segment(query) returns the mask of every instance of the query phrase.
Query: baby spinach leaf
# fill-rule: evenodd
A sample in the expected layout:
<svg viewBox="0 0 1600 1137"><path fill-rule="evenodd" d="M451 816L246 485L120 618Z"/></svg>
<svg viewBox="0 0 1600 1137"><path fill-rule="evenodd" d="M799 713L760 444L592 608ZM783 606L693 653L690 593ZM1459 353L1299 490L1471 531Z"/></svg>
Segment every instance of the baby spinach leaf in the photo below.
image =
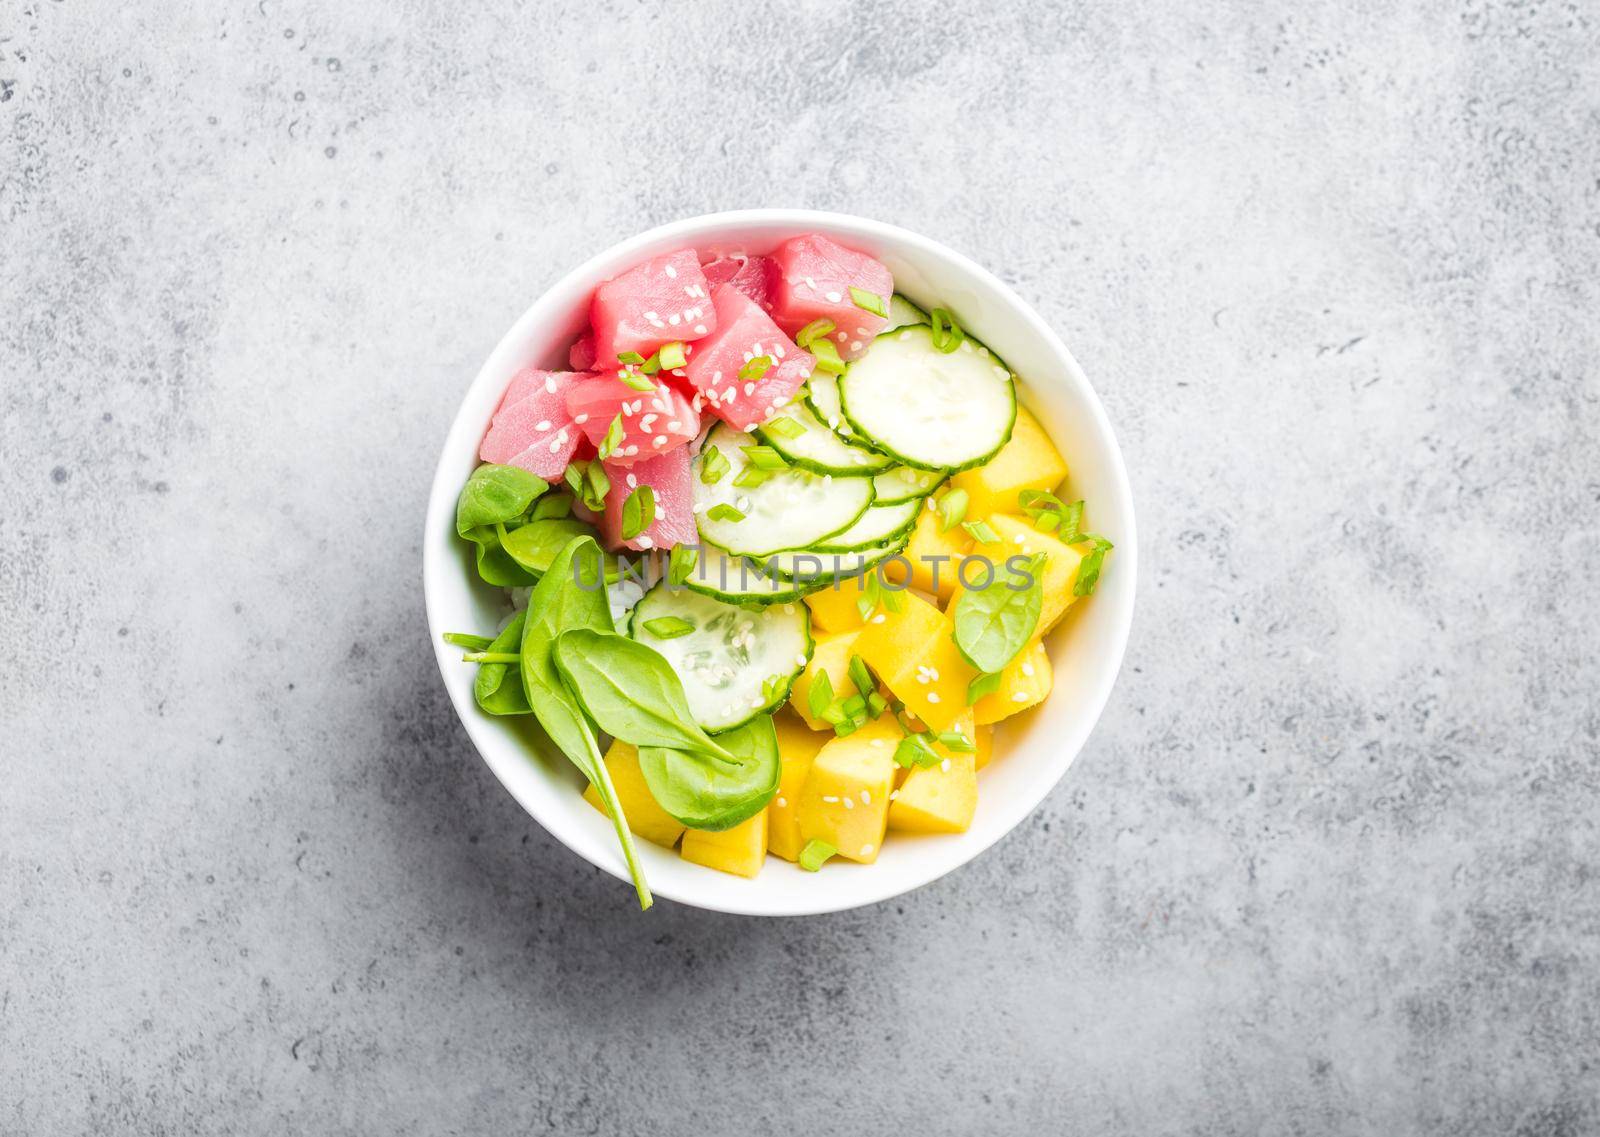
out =
<svg viewBox="0 0 1600 1137"><path fill-rule="evenodd" d="M643 909L651 906L652 898L639 864L633 840L588 716L563 682L553 659L553 647L568 629L587 630L587 634L612 635L613 622L602 578L602 561L598 544L588 535L575 537L562 548L530 595L521 642L520 674L530 709L549 738L593 784L612 821Z"/></svg>
<svg viewBox="0 0 1600 1137"><path fill-rule="evenodd" d="M549 489L548 483L530 472L514 466L484 464L474 469L458 499L456 522L458 534L466 538L472 530L512 521L524 515L533 501Z"/></svg>
<svg viewBox="0 0 1600 1137"><path fill-rule="evenodd" d="M574 518L559 518L533 521L516 529L507 531L502 539L505 553L521 568L532 574L542 575L548 571L556 556L574 537L585 536L595 540L598 535L594 527ZM608 553L602 554L607 583L615 583L621 574L616 557Z"/></svg>
<svg viewBox="0 0 1600 1137"><path fill-rule="evenodd" d="M494 641L492 637L481 636L467 633L445 632L442 637L446 643L471 651L480 651L488 649Z"/></svg>
<svg viewBox="0 0 1600 1137"><path fill-rule="evenodd" d="M610 631L577 624L557 637L552 658L561 675L586 712L607 733L639 747L666 747L702 753L735 766L741 760L713 740L694 722L681 681L669 662L652 648Z"/></svg>
<svg viewBox="0 0 1600 1137"><path fill-rule="evenodd" d="M480 578L490 585L501 587L525 587L535 584L537 577L517 563L501 545L497 527L482 527L469 531L465 536L475 544L475 563Z"/></svg>
<svg viewBox="0 0 1600 1137"><path fill-rule="evenodd" d="M711 759L703 752L652 746L639 748L640 770L653 797L667 813L691 828L710 831L727 830L760 812L776 793L781 767L772 717L763 715L717 737L739 759L733 767Z"/></svg>
<svg viewBox="0 0 1600 1137"><path fill-rule="evenodd" d="M1008 561L985 589L963 590L953 613L956 645L968 662L982 672L998 672L1018 654L1031 638L1037 626L1042 606L1042 567L1046 555L1041 553L1030 559L1026 570L1019 570Z"/></svg>
<svg viewBox="0 0 1600 1137"><path fill-rule="evenodd" d="M1081 561L1074 579L1074 596L1080 598L1091 595L1097 585L1106 553L1114 547L1108 539L1092 534L1083 534L1079 540L1093 542L1093 548Z"/></svg>
<svg viewBox="0 0 1600 1137"><path fill-rule="evenodd" d="M491 715L510 715L529 714L531 709L524 691L519 661L517 665L506 663L487 663L480 665L474 684L474 696L480 708ZM526 612L519 612L501 633L485 649L493 653L516 653L520 651Z"/></svg>

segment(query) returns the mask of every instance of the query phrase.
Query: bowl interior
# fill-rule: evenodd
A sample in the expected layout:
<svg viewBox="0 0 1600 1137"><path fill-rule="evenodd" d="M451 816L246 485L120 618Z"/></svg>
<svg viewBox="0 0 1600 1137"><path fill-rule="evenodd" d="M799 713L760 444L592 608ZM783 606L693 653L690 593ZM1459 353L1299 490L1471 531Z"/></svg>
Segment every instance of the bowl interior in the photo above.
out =
<svg viewBox="0 0 1600 1137"><path fill-rule="evenodd" d="M1047 641L1055 673L1054 690L1044 704L1001 725L992 762L980 776L979 806L971 830L959 836L894 835L870 867L838 862L813 875L772 857L756 880L745 880L683 862L675 853L640 841L641 862L656 895L711 909L752 914L805 914L843 909L892 897L946 874L984 850L1021 821L1055 785L1080 750L1106 702L1122 658L1132 617L1136 553L1134 518L1126 472L1105 412L1070 352L1031 309L995 277L963 256L909 231L856 217L798 211L748 211L690 219L642 234L581 265L546 292L504 337L471 385L446 440L431 493L424 542L424 580L430 632L448 694L475 745L505 786L542 825L572 850L624 880L627 874L608 822L581 799L582 777L544 742L527 720L494 719L479 712L471 696L474 670L439 638L446 630L481 631L495 628L508 612L505 594L478 581L453 525L455 498L475 465L477 445L511 375L529 360L564 369L567 347L585 324L587 299L594 286L646 257L688 244L704 250L764 253L797 232L821 231L879 258L893 271L897 290L926 307L940 303L1009 362L1021 380L1020 394L1068 459L1070 492L1088 501L1086 524L1116 543L1095 596L1073 608ZM617 903L632 903L631 892L619 888Z"/></svg>

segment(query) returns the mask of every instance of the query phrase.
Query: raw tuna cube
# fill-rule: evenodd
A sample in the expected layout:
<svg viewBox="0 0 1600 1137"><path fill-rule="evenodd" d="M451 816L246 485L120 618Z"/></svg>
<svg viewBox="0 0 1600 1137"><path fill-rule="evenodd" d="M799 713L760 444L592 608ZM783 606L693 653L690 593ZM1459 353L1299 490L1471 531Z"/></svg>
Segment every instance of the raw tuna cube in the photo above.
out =
<svg viewBox="0 0 1600 1137"><path fill-rule="evenodd" d="M595 344L593 332L586 332L576 340L569 350L569 365L573 371L583 372L593 370L595 363Z"/></svg>
<svg viewBox="0 0 1600 1137"><path fill-rule="evenodd" d="M569 462L583 435L573 423L566 405L567 392L575 381L585 377L571 372L551 372L530 367L522 370L512 379L480 447L480 457L483 461L522 467L551 482L558 479Z"/></svg>
<svg viewBox="0 0 1600 1137"><path fill-rule="evenodd" d="M662 344L675 341L694 341L715 328L716 317L709 300L709 290L694 250L686 249L651 259L598 286L591 303L591 321L595 345L595 365L602 368L618 366L620 353L632 351L648 359Z"/></svg>
<svg viewBox="0 0 1600 1137"><path fill-rule="evenodd" d="M771 258L759 256L724 255L702 266L704 274L712 292L721 284L728 283L767 310L771 310L769 278L774 268Z"/></svg>
<svg viewBox="0 0 1600 1137"><path fill-rule="evenodd" d="M603 466L611 483L600 525L603 536L609 548L666 549L678 544L692 544L698 541L698 531L692 511L692 492L689 447L679 446L668 452L627 465L605 462ZM621 538L623 506L627 498L638 485L649 485L655 494L655 518L651 525L635 538L625 541Z"/></svg>
<svg viewBox="0 0 1600 1137"><path fill-rule="evenodd" d="M715 414L739 430L765 421L793 399L797 390L811 375L816 359L793 343L757 304L731 283L719 286L712 294L718 321L716 331L697 345L686 369L688 378ZM753 357L763 355L776 360L759 379L740 379L739 372Z"/></svg>
<svg viewBox="0 0 1600 1137"><path fill-rule="evenodd" d="M852 286L879 296L886 310L893 288L893 278L887 267L872 257L844 247L818 233L786 240L773 254L774 272L771 281L772 314L777 323L792 335L815 319L829 319L837 328L832 334L843 360L857 359L887 324L887 319L856 306L849 290Z"/></svg>
<svg viewBox="0 0 1600 1137"><path fill-rule="evenodd" d="M651 379L657 382L654 392L640 392L628 387L614 371L581 377L567 388L566 409L575 425L596 447L602 442L615 416L622 414L624 431L622 440L608 458L608 463L627 465L657 457L698 437L701 417L687 397L677 389L661 383L659 374Z"/></svg>

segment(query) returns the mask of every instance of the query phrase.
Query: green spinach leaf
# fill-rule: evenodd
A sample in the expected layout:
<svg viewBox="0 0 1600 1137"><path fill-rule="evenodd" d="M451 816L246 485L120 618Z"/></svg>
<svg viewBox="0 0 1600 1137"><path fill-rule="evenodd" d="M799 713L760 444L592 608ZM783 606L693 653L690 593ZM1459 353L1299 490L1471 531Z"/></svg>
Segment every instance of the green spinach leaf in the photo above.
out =
<svg viewBox="0 0 1600 1137"><path fill-rule="evenodd" d="M739 824L763 810L776 793L781 767L772 716L762 715L739 727L719 735L717 739L740 759L732 768L699 752L652 746L639 748L640 769L651 794L665 811L684 824L699 830L722 831Z"/></svg>
<svg viewBox="0 0 1600 1137"><path fill-rule="evenodd" d="M529 714L531 709L525 693L519 666L506 663L486 663L480 665L474 684L474 695L479 707L491 715L510 715ZM485 649L491 652L515 653L520 651L526 612L519 612L507 626Z"/></svg>
<svg viewBox="0 0 1600 1137"><path fill-rule="evenodd" d="M516 529L508 530L501 539L505 553L522 569L538 577L548 572L556 556L575 538L581 536L597 539L598 535L593 526L573 518L535 520ZM617 559L613 554L602 554L608 584L619 580L620 570Z"/></svg>
<svg viewBox="0 0 1600 1137"><path fill-rule="evenodd" d="M547 482L528 471L512 466L484 464L474 470L458 499L456 522L458 534L466 538L472 530L513 521L526 513L533 502L550 488Z"/></svg>
<svg viewBox="0 0 1600 1137"><path fill-rule="evenodd" d="M1018 654L1031 638L1038 624L1042 606L1042 568L1046 555L1041 553L1031 558L1025 571L1006 563L985 588L980 590L963 590L953 613L956 645L967 661L982 672L998 672Z"/></svg>

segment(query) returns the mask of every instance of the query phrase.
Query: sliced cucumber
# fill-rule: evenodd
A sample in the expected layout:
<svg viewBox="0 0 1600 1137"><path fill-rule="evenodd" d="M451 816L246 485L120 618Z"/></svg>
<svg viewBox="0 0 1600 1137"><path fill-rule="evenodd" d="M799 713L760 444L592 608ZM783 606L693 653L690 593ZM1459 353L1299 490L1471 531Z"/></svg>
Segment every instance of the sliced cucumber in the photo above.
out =
<svg viewBox="0 0 1600 1137"><path fill-rule="evenodd" d="M684 587L712 598L739 605L764 605L797 600L820 585L807 582L797 582L766 570L757 562L741 557L732 557L711 544L702 544L696 564L683 583Z"/></svg>
<svg viewBox="0 0 1600 1137"><path fill-rule="evenodd" d="M806 586L808 593L830 585L834 580L856 575L889 559L905 549L907 541L904 537L877 547L841 553L806 550L786 551L764 559L764 563L787 578L794 579Z"/></svg>
<svg viewBox="0 0 1600 1137"><path fill-rule="evenodd" d="M886 334L901 327L920 324L925 325L930 324L930 318L925 311L896 292L891 298L888 310L889 323L879 335Z"/></svg>
<svg viewBox="0 0 1600 1137"><path fill-rule="evenodd" d="M918 499L890 505L869 507L857 521L847 529L814 545L814 549L821 552L850 552L878 547L892 542L901 536L909 533L922 506L922 501Z"/></svg>
<svg viewBox="0 0 1600 1137"><path fill-rule="evenodd" d="M868 354L851 364L839 385L843 412L854 428L878 449L899 459L904 464L926 470L959 470L981 465L1009 440L1016 413L1015 383L1009 371L980 343L968 336L957 350L947 354L934 347L930 327L906 327L877 338Z"/></svg>
<svg viewBox="0 0 1600 1137"><path fill-rule="evenodd" d="M815 372L805 387L804 402L817 418L851 444L861 444L854 438L855 430L845 417L839 393L839 377L822 372Z"/></svg>
<svg viewBox="0 0 1600 1137"><path fill-rule="evenodd" d="M787 700L791 683L809 661L812 651L809 612L801 602L792 601L755 609L737 607L705 595L672 587L663 581L635 605L630 635L666 658L681 679L694 720L708 731L726 731L780 706ZM690 631L662 637L651 630L652 621L673 617L675 630L688 623Z"/></svg>
<svg viewBox="0 0 1600 1137"><path fill-rule="evenodd" d="M942 471L926 471L898 465L874 477L875 498L874 506L889 505L924 497L936 490L946 477Z"/></svg>
<svg viewBox="0 0 1600 1137"><path fill-rule="evenodd" d="M710 433L692 468L693 507L702 539L736 555L761 556L786 549L805 548L852 525L871 503L873 492L871 478L820 475L793 468L773 472L761 484L742 487L734 484L749 466L743 451L755 442L751 436L719 423ZM729 467L715 483L706 485L702 476L704 463L713 446L728 461ZM735 511L731 517L718 507Z"/></svg>
<svg viewBox="0 0 1600 1137"><path fill-rule="evenodd" d="M842 475L863 475L885 470L893 464L891 459L865 446L847 441L817 417L805 403L797 403L782 411L783 417L803 428L802 432L792 437L763 428L758 431L765 443L780 453L792 464L815 473Z"/></svg>

